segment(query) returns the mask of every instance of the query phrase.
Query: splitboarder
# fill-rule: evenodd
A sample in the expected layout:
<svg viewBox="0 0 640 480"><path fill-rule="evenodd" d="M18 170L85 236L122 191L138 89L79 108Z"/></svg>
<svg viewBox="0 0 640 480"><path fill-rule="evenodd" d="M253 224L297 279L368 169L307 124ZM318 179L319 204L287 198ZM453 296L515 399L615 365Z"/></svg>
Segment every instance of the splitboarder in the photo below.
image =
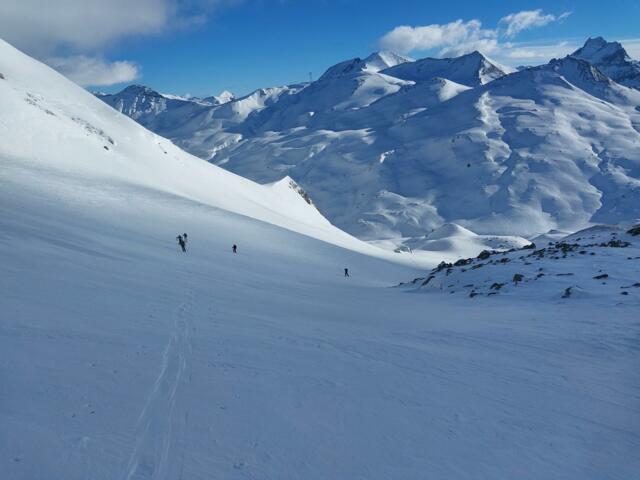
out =
<svg viewBox="0 0 640 480"><path fill-rule="evenodd" d="M177 239L180 246L182 250L182 252L186 252L186 244L185 240L182 235L178 235Z"/></svg>
<svg viewBox="0 0 640 480"><path fill-rule="evenodd" d="M344 268L344 275L345 277L349 277L349 273L348 268Z"/></svg>
<svg viewBox="0 0 640 480"><path fill-rule="evenodd" d="M237 252L237 246L235 243L232 247L232 251L235 255Z"/></svg>

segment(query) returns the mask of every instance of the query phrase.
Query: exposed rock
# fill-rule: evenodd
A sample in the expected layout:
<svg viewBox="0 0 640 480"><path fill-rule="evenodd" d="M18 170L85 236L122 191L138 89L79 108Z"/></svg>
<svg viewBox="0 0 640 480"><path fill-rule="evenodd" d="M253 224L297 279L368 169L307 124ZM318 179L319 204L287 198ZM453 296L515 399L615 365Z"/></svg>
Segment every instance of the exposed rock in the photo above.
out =
<svg viewBox="0 0 640 480"><path fill-rule="evenodd" d="M430 275L422 282L422 286L426 286L431 280L435 278L435 275Z"/></svg>
<svg viewBox="0 0 640 480"><path fill-rule="evenodd" d="M634 236L636 236L640 235L640 224L634 226L626 232Z"/></svg>
<svg viewBox="0 0 640 480"><path fill-rule="evenodd" d="M491 256L491 252L487 250L484 250L476 257L480 260L485 260L487 259Z"/></svg>
<svg viewBox="0 0 640 480"><path fill-rule="evenodd" d="M454 266L463 266L472 263L473 259L469 258L467 259L461 259L457 261L452 265Z"/></svg>

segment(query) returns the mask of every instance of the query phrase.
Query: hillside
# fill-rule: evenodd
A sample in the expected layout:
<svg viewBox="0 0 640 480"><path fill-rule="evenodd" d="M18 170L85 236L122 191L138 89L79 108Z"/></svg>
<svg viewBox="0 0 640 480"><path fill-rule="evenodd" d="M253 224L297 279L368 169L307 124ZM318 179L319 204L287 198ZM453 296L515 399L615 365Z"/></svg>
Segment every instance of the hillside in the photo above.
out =
<svg viewBox="0 0 640 480"><path fill-rule="evenodd" d="M261 186L189 155L114 110L58 74L0 41L0 264L0 299L2 318L0 325L0 473L13 480L61 478L65 480L259 478L264 479L391 478L508 479L517 478L600 479L632 478L639 469L637 338L639 331L635 290L618 303L577 296L569 302L534 295L463 298L438 292L412 291L389 287L422 275L446 254L435 252L416 254L383 252L342 232L326 221L289 177ZM500 247L520 247L521 238L480 237L454 224L431 233L429 241L460 239ZM188 232L187 253L181 253L174 237ZM626 281L618 267L608 270L615 282Z"/></svg>
<svg viewBox="0 0 640 480"><path fill-rule="evenodd" d="M366 59L353 59L331 67L314 83L285 88L269 102L261 103L246 116L226 123L217 120L222 109L233 109L234 101L210 110L200 123L158 130L150 119L140 121L202 158L263 184L288 175L301 185L331 222L355 236L394 248L408 249L444 223L455 223L482 235L516 235L531 238L555 230L572 231L596 223L614 223L639 218L640 152L640 93L615 71L634 78L633 63L620 45L592 39L570 57L509 74L478 52L456 58L411 60L387 56L388 68L379 53Z"/></svg>

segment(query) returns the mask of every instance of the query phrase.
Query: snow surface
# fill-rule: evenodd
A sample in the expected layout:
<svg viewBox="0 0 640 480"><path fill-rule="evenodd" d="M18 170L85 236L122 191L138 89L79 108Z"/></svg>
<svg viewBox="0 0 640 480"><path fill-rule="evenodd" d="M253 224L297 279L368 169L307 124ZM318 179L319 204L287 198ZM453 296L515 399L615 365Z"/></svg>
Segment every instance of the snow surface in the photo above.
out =
<svg viewBox="0 0 640 480"><path fill-rule="evenodd" d="M258 185L192 157L112 109L49 69L0 41L0 230L0 295L2 319L0 323L0 473L7 479L295 479L299 478L598 479L633 478L640 467L637 291L620 302L586 296L549 301L545 294L463 298L424 289L388 288L398 282L419 276L436 258L383 252L339 231L325 220L287 178L271 185ZM474 236L459 227L449 226L435 236ZM188 231L188 253L178 251L175 235ZM640 255L637 246L618 250ZM623 274L638 275L637 265Z"/></svg>
<svg viewBox="0 0 640 480"><path fill-rule="evenodd" d="M307 192L322 213L336 226L358 237L392 249L411 249L433 230L446 223L456 223L481 235L514 235L533 238L553 230L572 231L597 223L616 223L640 217L640 92L610 80L603 62L628 57L620 45L590 39L582 53L510 74L477 52L452 59L422 59L415 62L381 53L331 66L318 81L258 95L268 101L241 108L236 100L185 121L182 111L139 117L141 124L175 141L178 145L207 160L260 183L274 182L288 174ZM223 110L244 113L223 114Z"/></svg>

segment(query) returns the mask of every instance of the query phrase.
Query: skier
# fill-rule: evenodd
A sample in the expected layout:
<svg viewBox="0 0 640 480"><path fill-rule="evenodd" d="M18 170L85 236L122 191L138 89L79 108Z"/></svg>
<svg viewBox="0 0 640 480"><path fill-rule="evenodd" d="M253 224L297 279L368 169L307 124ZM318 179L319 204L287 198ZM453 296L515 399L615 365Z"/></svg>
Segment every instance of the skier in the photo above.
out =
<svg viewBox="0 0 640 480"><path fill-rule="evenodd" d="M237 252L237 246L235 243L232 247L232 251L235 255Z"/></svg>
<svg viewBox="0 0 640 480"><path fill-rule="evenodd" d="M180 246L182 250L182 252L186 252L186 244L185 240L182 235L178 235L177 239Z"/></svg>
<svg viewBox="0 0 640 480"><path fill-rule="evenodd" d="M349 277L349 273L348 268L344 268L344 277Z"/></svg>
<svg viewBox="0 0 640 480"><path fill-rule="evenodd" d="M185 244L187 243L188 239L187 233L183 233L183 236L182 234Z"/></svg>

